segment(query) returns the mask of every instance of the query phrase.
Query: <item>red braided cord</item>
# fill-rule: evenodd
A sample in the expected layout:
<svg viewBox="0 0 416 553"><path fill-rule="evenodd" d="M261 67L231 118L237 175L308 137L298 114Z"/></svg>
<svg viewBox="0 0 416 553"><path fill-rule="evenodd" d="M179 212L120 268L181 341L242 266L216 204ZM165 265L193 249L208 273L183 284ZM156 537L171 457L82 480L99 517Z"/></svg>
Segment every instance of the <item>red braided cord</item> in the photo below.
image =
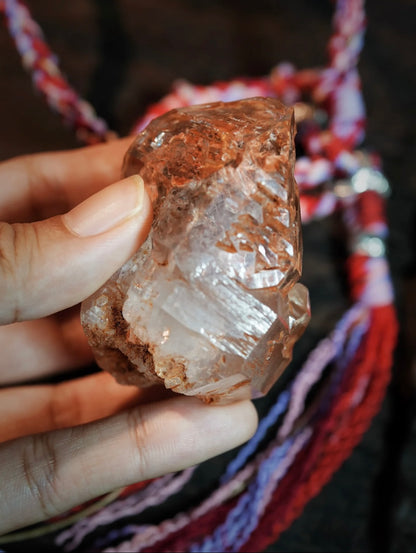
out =
<svg viewBox="0 0 416 553"><path fill-rule="evenodd" d="M363 228L370 228L375 223L383 222L386 220L385 211L385 203L378 193L370 190L360 194L356 201L357 209L357 216L362 222Z"/></svg>
<svg viewBox="0 0 416 553"><path fill-rule="evenodd" d="M352 283L350 291L353 298L359 298L362 293L367 281L367 272L365 266L366 257L359 254L355 254L350 256L347 262L347 267L350 271L354 271L356 277L353 285Z"/></svg>
<svg viewBox="0 0 416 553"><path fill-rule="evenodd" d="M3 13L17 49L21 55L24 67L30 71L34 85L39 91L53 110L59 113L66 124L75 129L78 138L87 144L92 144L114 138L116 134L108 130L105 121L97 116L93 107L86 101L79 96L59 69L56 58L45 41L41 29L31 18L30 13L25 3L20 0L15 1L13 9L19 11L20 17L15 18L19 25L17 28L11 24L7 0L0 0L0 14Z"/></svg>

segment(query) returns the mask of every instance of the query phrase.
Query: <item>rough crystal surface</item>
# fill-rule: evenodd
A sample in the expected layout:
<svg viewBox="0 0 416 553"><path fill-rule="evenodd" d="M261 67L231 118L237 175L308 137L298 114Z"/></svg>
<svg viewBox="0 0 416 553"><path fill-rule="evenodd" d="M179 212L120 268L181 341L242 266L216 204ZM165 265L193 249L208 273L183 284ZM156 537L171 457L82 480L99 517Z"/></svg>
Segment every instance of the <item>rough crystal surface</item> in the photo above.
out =
<svg viewBox="0 0 416 553"><path fill-rule="evenodd" d="M124 175L138 173L143 177L153 201L155 217L149 237L137 254L82 306L82 322L99 365L114 375L119 382L140 385L161 383L179 393L198 396L207 401L228 401L263 395L269 390L291 359L293 345L309 322L309 302L307 289L297 281L301 272L301 232L297 190L293 175L294 157L294 126L292 110L273 99L255 98L231 103L217 103L174 110L152 121L135 140L125 156Z"/></svg>

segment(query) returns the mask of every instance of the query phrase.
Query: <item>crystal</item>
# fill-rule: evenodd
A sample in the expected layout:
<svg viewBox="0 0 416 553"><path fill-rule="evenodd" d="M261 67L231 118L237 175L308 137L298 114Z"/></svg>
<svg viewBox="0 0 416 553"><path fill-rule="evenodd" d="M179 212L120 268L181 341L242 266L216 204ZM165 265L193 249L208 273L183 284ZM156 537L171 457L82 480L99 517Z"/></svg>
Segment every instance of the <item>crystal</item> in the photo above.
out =
<svg viewBox="0 0 416 553"><path fill-rule="evenodd" d="M230 103L216 103L176 109L152 121L134 141L124 158L124 175L140 174L147 186L154 208L154 221L147 240L136 254L82 306L82 323L99 365L114 375L119 382L141 386L161 383L178 393L197 396L208 402L225 402L264 395L276 381L291 359L293 346L306 327L310 314L307 288L297 282L301 273L302 255L300 216L297 188L294 178L294 130L293 111L274 99L254 98Z"/></svg>

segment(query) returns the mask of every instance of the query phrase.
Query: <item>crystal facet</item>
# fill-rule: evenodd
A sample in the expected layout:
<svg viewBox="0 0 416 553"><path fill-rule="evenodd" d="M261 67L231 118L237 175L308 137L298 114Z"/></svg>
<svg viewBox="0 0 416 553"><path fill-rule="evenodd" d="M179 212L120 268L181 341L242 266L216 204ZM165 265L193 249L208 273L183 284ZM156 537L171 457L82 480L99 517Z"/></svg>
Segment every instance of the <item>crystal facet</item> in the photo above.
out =
<svg viewBox="0 0 416 553"><path fill-rule="evenodd" d="M133 143L125 157L124 175L139 173L147 186L154 208L154 222L146 243L115 275L82 306L82 323L99 365L121 382L140 386L161 383L179 393L198 396L207 401L223 402L263 395L269 390L291 359L293 346L309 322L309 302L307 289L297 281L301 271L301 232L297 190L294 178L293 111L274 99L254 98L237 102L202 105L174 110L152 121Z"/></svg>

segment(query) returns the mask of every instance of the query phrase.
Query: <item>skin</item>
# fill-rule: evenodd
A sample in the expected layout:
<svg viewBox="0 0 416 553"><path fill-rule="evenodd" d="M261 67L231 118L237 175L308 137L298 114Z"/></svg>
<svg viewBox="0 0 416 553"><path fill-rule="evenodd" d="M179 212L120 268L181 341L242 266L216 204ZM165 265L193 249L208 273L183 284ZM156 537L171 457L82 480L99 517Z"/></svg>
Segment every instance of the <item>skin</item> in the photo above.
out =
<svg viewBox="0 0 416 553"><path fill-rule="evenodd" d="M20 157L0 164L0 251L0 482L0 534L52 517L88 500L121 487L193 465L241 444L252 436L257 426L257 415L252 403L247 401L225 406L208 406L195 399L175 396L158 388L142 389L118 385L108 374L101 372L86 376L82 370L93 358L79 321L79 303L104 283L113 272L126 261L145 239L151 224L151 203L143 190L136 211L122 217L111 227L103 229L106 219L94 222L93 215L108 209L108 219L114 221L114 205L119 201L121 192L135 195L138 183L119 181L122 158L131 138L73 151ZM79 369L79 376L56 384L40 384L35 382L69 370ZM86 228L88 236L77 231Z"/></svg>

